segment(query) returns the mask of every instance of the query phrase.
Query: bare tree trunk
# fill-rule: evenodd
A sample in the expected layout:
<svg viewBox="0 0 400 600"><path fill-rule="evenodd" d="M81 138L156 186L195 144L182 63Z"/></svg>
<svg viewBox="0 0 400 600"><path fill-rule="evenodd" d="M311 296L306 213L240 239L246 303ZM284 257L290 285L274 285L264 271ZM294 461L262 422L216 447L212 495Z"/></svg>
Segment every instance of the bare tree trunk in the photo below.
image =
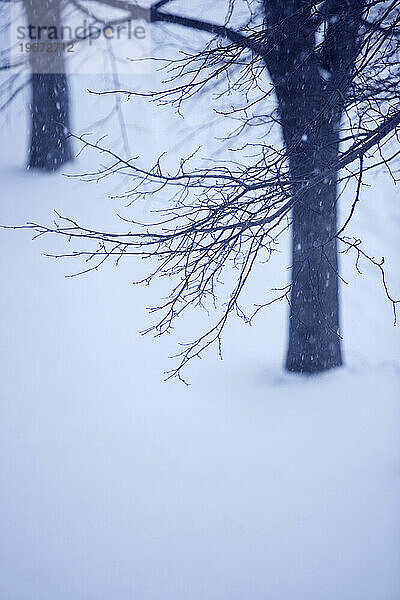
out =
<svg viewBox="0 0 400 600"><path fill-rule="evenodd" d="M292 213L292 283L290 304L289 341L286 362L286 368L290 371L305 373L314 373L342 365L341 347L339 333L339 291L338 262L336 237L337 227L336 209L337 195L337 178L335 173L308 188L308 181L311 177L323 172L329 162L334 162L338 151L338 141L330 123L326 122L325 127L319 123L315 131L309 131L300 143L302 147L290 160L291 178L302 181L293 185L293 194L298 193L300 187L303 186L301 200L295 204ZM291 137L292 131L286 131L285 137Z"/></svg>
<svg viewBox="0 0 400 600"><path fill-rule="evenodd" d="M71 143L68 135L69 127L69 93L67 75L60 73L32 73L31 92L32 96L30 108L31 112L31 135L29 152L28 167L51 171L55 170L73 158Z"/></svg>
<svg viewBox="0 0 400 600"><path fill-rule="evenodd" d="M31 101L30 105L31 121L30 145L28 163L28 168L38 168L43 170L54 171L73 158L71 143L68 133L70 129L70 109L68 80L65 68L65 61L64 52L60 45L57 51L50 52L44 51L30 52L30 61L32 73L31 84ZM48 38L49 27L54 27L56 32L61 32L61 5L60 0L25 0L25 7L28 23L36 27L31 39L31 43L53 41ZM42 27L40 41L38 37L38 26Z"/></svg>
<svg viewBox="0 0 400 600"><path fill-rule="evenodd" d="M341 97L323 77L315 50L315 29L312 19L309 3L298 0L288 0L284 3L274 0L265 0L264 4L267 18L267 33L272 49L266 55L265 60L275 88L292 184L292 194L300 197L292 209L292 280L289 327L289 340L286 364L287 370L302 373L315 373L341 365L342 361L339 331L339 285L336 231L337 174L333 172L325 179L317 176L337 159L339 141L336 133L343 108Z"/></svg>

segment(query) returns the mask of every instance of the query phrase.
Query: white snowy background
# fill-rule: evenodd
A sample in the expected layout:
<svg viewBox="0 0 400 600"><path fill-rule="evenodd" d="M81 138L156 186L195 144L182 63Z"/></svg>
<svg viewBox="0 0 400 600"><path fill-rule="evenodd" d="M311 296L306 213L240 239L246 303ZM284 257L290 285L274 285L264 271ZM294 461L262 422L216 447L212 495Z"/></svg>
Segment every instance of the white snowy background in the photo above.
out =
<svg viewBox="0 0 400 600"><path fill-rule="evenodd" d="M363 276L356 273L352 257L341 257L342 272L349 285L342 285L345 368L312 378L285 375L282 368L287 328L287 307L281 302L262 312L252 328L234 319L225 334L223 362L213 350L189 369L190 388L176 381L163 383L163 374L179 341L191 339L202 316L192 312L176 336L159 341L138 333L151 322L145 307L158 302L158 287L133 287L139 264L129 260L79 278L64 278L80 265L46 258L42 254L67 247L58 240L42 238L32 243L30 232L0 231L0 468L0 599L5 600L396 600L400 599L400 353L398 328L393 327L392 309L383 292L377 272L363 264ZM116 178L92 185L64 175L81 173L99 164L103 157L85 154L61 173L49 175L26 172L27 95L22 95L1 118L1 184L0 223L51 222L53 208L86 224L114 227L117 213L125 210L126 201L108 198L126 190L126 182ZM399 258L400 232L399 191L386 173L371 176L350 231L361 236L372 254L386 256L389 282L394 295L400 296ZM138 100L123 106L132 152L150 157L178 142L182 119ZM72 76L73 124L77 132L90 131L90 124L108 112L111 101L87 94L88 78ZM287 279L288 245L286 241L274 261L258 271L253 286L262 295ZM116 122L103 126L110 129L110 144L119 142ZM351 199L351 191L341 199L343 208Z"/></svg>

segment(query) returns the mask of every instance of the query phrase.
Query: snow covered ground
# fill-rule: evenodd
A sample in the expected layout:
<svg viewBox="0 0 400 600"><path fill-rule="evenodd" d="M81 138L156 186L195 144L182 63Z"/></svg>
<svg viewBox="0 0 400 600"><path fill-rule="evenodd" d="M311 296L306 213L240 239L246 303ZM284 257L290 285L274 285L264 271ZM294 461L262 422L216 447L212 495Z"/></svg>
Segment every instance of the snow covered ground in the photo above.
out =
<svg viewBox="0 0 400 600"><path fill-rule="evenodd" d="M60 247L58 240L42 239L32 243L28 232L1 231L0 439L1 469L0 522L0 600L397 600L400 596L400 340L376 273L366 266L364 277L355 273L351 259L342 260L343 274L350 284L342 288L345 369L310 379L285 375L281 368L286 338L286 307L279 303L264 312L252 328L234 321L226 333L223 363L212 352L190 368L191 386L161 380L179 338L157 341L137 333L150 321L144 308L154 300L157 290L132 287L137 265L129 261L74 280L63 276L75 270L71 263L46 259L42 253ZM112 223L121 202L107 199L107 192L118 189L118 180L89 185L60 175L40 175L23 172L25 114L22 97L2 121L0 223L20 224L30 220L49 222L53 208L88 223ZM386 256L393 293L400 296L398 191L383 174L364 192L353 230L362 236L373 254ZM90 103L97 108L99 99L84 93L85 83L75 77L75 124L83 127ZM140 117L141 131L132 127L133 146L163 138L165 125ZM268 289L280 283L288 257L286 250L258 279L256 286ZM84 156L67 170L73 174L86 169ZM138 122L134 107L127 120Z"/></svg>

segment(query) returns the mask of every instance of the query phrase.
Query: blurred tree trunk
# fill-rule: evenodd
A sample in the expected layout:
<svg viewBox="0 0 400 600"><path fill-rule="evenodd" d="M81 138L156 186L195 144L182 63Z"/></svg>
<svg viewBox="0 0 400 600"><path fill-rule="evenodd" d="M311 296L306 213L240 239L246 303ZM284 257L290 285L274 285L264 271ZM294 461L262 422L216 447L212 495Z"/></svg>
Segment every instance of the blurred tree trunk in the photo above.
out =
<svg viewBox="0 0 400 600"><path fill-rule="evenodd" d="M31 71L31 101L30 105L31 121L30 142L28 164L28 168L36 168L49 171L54 171L73 158L71 143L68 133L70 129L70 108L68 78L65 69L65 55L61 44L56 51L33 51L29 52ZM24 0L27 22L35 27L28 41L32 44L40 42L45 44L51 43L55 49L55 43L63 40L52 39L47 28L52 27L54 31L61 32L61 0ZM38 26L43 27L38 39Z"/></svg>
<svg viewBox="0 0 400 600"><path fill-rule="evenodd" d="M71 143L67 135L69 128L69 93L67 75L62 73L33 73L31 84L31 132L28 165L29 168L37 168L50 171L57 170L61 165L73 159Z"/></svg>

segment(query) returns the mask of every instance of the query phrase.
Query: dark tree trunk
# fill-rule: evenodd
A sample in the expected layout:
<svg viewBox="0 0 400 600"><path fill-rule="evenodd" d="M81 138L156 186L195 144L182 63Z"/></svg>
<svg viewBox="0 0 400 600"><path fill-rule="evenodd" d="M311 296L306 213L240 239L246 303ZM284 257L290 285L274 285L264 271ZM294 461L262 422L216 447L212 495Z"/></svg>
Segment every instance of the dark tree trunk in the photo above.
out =
<svg viewBox="0 0 400 600"><path fill-rule="evenodd" d="M66 73L33 73L31 84L31 135L28 164L28 168L36 168L51 171L55 170L73 158L71 143L68 133L70 128L69 117L69 91Z"/></svg>
<svg viewBox="0 0 400 600"><path fill-rule="evenodd" d="M293 185L293 194L299 193L301 185L301 200L294 205L292 212L292 283L290 303L289 340L286 362L286 368L290 371L302 373L314 373L342 365L341 347L339 332L339 317L338 262L336 236L337 228L336 208L337 196L337 180L336 173L330 173L328 178L319 178L318 183L308 183L311 177L323 172L329 162L335 162L338 150L338 142L332 126L327 121L324 126L319 122L317 131L309 130L308 137L300 142L301 147L290 160L291 177L295 180L301 179L301 183ZM293 132L286 130L286 138L292 136Z"/></svg>
<svg viewBox="0 0 400 600"><path fill-rule="evenodd" d="M338 132L343 106L343 101L349 82L360 18L360 5L354 12L352 0L331 0L325 4L329 21L323 56L315 50L315 26L310 8L311 4L302 0L264 0L268 49L265 59L276 93L292 186L291 192L297 199L292 210L292 280L289 328L289 340L286 364L287 370L302 373L314 373L340 366L342 362L339 328L339 282L336 232L337 173L334 166L338 155ZM344 33L337 28L345 23Z"/></svg>
<svg viewBox="0 0 400 600"><path fill-rule="evenodd" d="M31 101L30 105L31 125L28 168L36 168L49 171L54 171L73 158L71 141L68 135L70 128L70 108L68 80L65 67L65 53L60 42L56 51L31 51L29 55L32 74L31 79ZM31 42L53 43L53 48L57 48L53 41L59 41L47 37L50 31L56 31L59 38L61 33L61 0L25 0L24 4L28 25L34 26ZM41 26L41 36L39 41L37 31Z"/></svg>

